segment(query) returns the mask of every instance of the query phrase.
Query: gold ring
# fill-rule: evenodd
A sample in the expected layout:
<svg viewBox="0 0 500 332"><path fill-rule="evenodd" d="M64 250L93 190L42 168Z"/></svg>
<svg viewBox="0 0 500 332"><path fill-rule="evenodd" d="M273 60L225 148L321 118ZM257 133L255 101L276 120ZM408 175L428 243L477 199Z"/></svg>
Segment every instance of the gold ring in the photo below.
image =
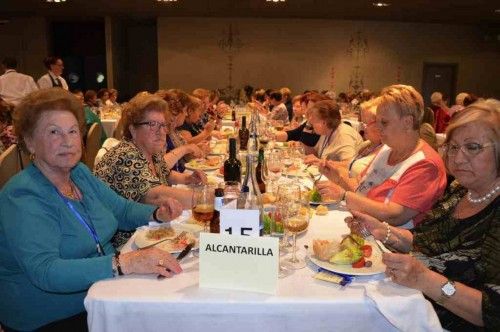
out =
<svg viewBox="0 0 500 332"><path fill-rule="evenodd" d="M160 266L163 266L164 262L163 259L161 259L158 261L158 265Z"/></svg>

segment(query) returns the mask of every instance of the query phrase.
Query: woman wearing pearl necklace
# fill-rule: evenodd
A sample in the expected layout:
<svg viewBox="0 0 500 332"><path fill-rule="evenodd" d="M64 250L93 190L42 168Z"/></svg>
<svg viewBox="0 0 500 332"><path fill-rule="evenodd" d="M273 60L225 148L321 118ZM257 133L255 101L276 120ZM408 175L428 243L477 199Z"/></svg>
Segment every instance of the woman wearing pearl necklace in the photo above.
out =
<svg viewBox="0 0 500 332"><path fill-rule="evenodd" d="M454 116L448 127L444 158L449 172L456 178L445 195L427 215L423 223L411 232L407 230L390 226L364 214L353 212L354 218L347 221L354 230L364 227L378 239L402 253L383 254L383 260L387 267L386 272L394 282L420 290L432 302L444 329L453 331L500 330L500 266L498 258L500 254L500 179L499 175L500 155L500 102L491 99L473 104ZM404 254L412 251L412 255Z"/></svg>

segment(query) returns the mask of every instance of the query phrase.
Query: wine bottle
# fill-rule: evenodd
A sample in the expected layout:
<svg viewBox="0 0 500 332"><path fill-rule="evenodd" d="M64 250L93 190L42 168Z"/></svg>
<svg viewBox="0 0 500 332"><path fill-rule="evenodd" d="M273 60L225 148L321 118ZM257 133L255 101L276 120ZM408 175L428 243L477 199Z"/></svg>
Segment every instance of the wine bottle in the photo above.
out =
<svg viewBox="0 0 500 332"><path fill-rule="evenodd" d="M236 154L236 138L229 138L229 157L224 163L224 181L232 181L241 182L241 162L237 159Z"/></svg>
<svg viewBox="0 0 500 332"><path fill-rule="evenodd" d="M249 137L250 135L249 131L246 127L246 116L242 116L242 125L240 129L239 130L240 150L247 150Z"/></svg>
<svg viewBox="0 0 500 332"><path fill-rule="evenodd" d="M236 120L236 111L233 109L231 113L231 120L235 122Z"/></svg>
<svg viewBox="0 0 500 332"><path fill-rule="evenodd" d="M259 149L258 162L256 168L256 178L259 189L261 193L265 193L266 189L265 183L264 182L262 178L262 169L264 161L264 150L262 147Z"/></svg>
<svg viewBox="0 0 500 332"><path fill-rule="evenodd" d="M210 222L210 233L220 233L220 211L222 207L224 194L224 189L222 188L216 188L215 190L214 207L214 211L212 219Z"/></svg>
<svg viewBox="0 0 500 332"><path fill-rule="evenodd" d="M264 231L263 224L263 220L264 214L263 209L262 196L259 187L257 183L256 174L256 168L252 165L254 165L254 156L249 153L246 157L246 161L247 165L246 168L247 174L244 181L242 185L242 190L240 198L245 202L244 207L240 208L249 209L259 209L259 231L261 237Z"/></svg>

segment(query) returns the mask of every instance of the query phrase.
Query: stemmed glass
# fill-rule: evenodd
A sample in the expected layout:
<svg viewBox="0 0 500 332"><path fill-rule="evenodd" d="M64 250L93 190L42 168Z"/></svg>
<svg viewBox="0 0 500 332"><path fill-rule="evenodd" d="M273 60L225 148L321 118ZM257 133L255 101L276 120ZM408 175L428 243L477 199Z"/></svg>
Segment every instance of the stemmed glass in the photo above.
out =
<svg viewBox="0 0 500 332"><path fill-rule="evenodd" d="M209 224L213 217L214 213L214 195L215 191L213 187L208 185L201 185L193 188L192 203L192 215L195 220L199 222L204 224L204 231L209 233Z"/></svg>
<svg viewBox="0 0 500 332"><path fill-rule="evenodd" d="M282 220L288 215L290 209L293 210L296 206L295 202L300 201L301 197L301 193L300 186L295 184L284 184L278 186L277 195L277 204L280 208ZM284 249L286 248L290 248L291 246L288 240L288 233L286 228L284 227L285 233L279 246Z"/></svg>
<svg viewBox="0 0 500 332"><path fill-rule="evenodd" d="M272 151L267 159L267 167L269 171L269 176L271 180L278 180L281 176L283 164L281 160L279 152L275 151Z"/></svg>
<svg viewBox="0 0 500 332"><path fill-rule="evenodd" d="M289 202L288 207L286 213L284 217L284 227L291 235L292 233L293 241L292 257L287 260L291 269L300 269L306 267L306 262L304 258L297 258L296 235L308 228L309 220L310 216L308 203L300 199L293 202Z"/></svg>
<svg viewBox="0 0 500 332"><path fill-rule="evenodd" d="M286 172L285 174L287 178L288 178L290 174L290 170L289 169L294 163L294 159L292 153L292 151L286 149L282 151L281 158L282 156L281 160L284 166L285 166Z"/></svg>

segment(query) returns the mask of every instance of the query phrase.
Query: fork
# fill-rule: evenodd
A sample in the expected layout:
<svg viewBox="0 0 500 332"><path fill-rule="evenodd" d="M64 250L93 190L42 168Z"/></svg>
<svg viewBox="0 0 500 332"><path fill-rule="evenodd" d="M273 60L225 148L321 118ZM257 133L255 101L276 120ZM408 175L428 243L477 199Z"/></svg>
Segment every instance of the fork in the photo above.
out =
<svg viewBox="0 0 500 332"><path fill-rule="evenodd" d="M364 227L359 227L359 231L363 238L366 239L373 240L381 252L382 253L390 253L391 251L384 246L379 240L375 239L371 233ZM359 221L358 224L359 226Z"/></svg>
<svg viewBox="0 0 500 332"><path fill-rule="evenodd" d="M139 248L139 250L147 249L155 246L160 243L167 242L165 241L170 241L174 242L178 240L182 237L187 233L186 231L182 231L182 232L178 234L175 238L169 239L164 239L152 244Z"/></svg>
<svg viewBox="0 0 500 332"><path fill-rule="evenodd" d="M307 172L309 176L313 181L313 188L314 188L316 184L320 179L322 176L322 174L319 174L317 177L317 178L309 171Z"/></svg>

